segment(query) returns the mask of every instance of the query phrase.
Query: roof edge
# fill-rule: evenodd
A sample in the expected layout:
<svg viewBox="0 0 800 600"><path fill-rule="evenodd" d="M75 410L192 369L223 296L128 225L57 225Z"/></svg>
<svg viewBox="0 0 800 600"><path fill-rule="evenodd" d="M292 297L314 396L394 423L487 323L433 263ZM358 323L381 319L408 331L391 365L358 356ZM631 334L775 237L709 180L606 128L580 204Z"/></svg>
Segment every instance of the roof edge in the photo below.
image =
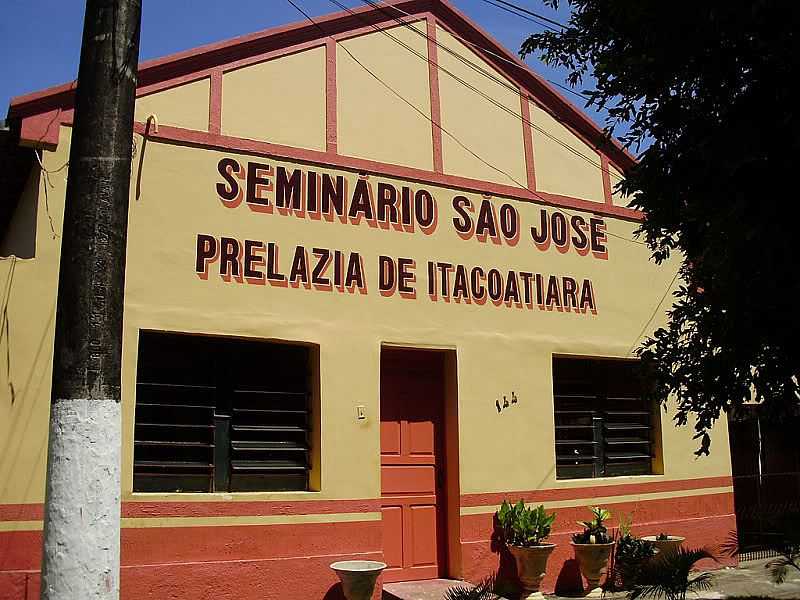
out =
<svg viewBox="0 0 800 600"><path fill-rule="evenodd" d="M479 25L447 0L383 0L384 5L411 14L430 13L457 31L460 36L476 44L473 49L498 70L516 80L530 95L550 109L558 120L566 123L608 157L613 164L625 171L636 163L636 158L612 138L581 109L572 103ZM137 87L143 87L165 80L209 69L230 62L244 54L255 55L321 38L323 29L325 35L335 35L346 31L393 20L392 16L379 8L364 6L315 18L316 25L304 20L267 29L141 62L139 66ZM8 110L8 119L19 119L47 112L72 108L77 80L12 98ZM489 53L480 51L482 47L502 56L513 64L499 60Z"/></svg>

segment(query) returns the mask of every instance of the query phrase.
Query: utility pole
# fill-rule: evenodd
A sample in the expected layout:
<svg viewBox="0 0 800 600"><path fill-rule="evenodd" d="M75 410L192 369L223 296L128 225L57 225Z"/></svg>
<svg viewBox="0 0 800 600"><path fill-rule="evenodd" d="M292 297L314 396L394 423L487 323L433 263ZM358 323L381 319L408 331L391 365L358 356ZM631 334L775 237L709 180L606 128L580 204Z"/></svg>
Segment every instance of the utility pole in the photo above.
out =
<svg viewBox="0 0 800 600"><path fill-rule="evenodd" d="M111 600L119 597L121 416L120 377L123 298L134 104L138 65L141 0L87 0L78 78L65 205L56 320L45 505L41 600Z"/></svg>

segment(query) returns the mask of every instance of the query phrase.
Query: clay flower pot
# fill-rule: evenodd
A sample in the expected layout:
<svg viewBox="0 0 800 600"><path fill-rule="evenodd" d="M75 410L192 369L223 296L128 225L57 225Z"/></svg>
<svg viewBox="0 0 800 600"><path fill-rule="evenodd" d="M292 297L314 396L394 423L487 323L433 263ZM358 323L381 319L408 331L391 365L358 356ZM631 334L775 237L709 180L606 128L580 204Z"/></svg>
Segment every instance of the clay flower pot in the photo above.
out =
<svg viewBox="0 0 800 600"><path fill-rule="evenodd" d="M518 574L525 596L529 600L544 598L539 589L541 581L545 574L548 558L556 546L553 544L545 544L537 546L525 547L509 545L509 550L515 559Z"/></svg>
<svg viewBox="0 0 800 600"><path fill-rule="evenodd" d="M602 592L600 585L600 579L607 573L609 556L614 545L613 542L601 544L580 544L571 542L574 548L576 557L582 574L589 584L589 590L586 597L602 597Z"/></svg>
<svg viewBox="0 0 800 600"><path fill-rule="evenodd" d="M340 578L345 598L349 600L369 600L372 596L378 576L388 566L384 563L376 561L353 560L336 562L330 565Z"/></svg>
<svg viewBox="0 0 800 600"><path fill-rule="evenodd" d="M644 536L642 539L653 544L659 553L666 553L673 552L680 548L685 538L680 536L667 536L668 540L659 540L655 538L658 536Z"/></svg>

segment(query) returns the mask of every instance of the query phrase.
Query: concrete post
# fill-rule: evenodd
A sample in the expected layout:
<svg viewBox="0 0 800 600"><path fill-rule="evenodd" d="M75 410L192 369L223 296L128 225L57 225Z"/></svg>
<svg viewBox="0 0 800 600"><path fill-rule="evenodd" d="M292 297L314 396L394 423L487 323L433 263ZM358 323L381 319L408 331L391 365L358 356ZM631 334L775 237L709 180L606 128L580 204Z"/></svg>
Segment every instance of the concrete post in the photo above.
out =
<svg viewBox="0 0 800 600"><path fill-rule="evenodd" d="M141 0L87 0L70 156L58 291L45 505L41 599L46 600L111 600L119 597L120 453L120 371L123 298L133 116L138 61Z"/></svg>

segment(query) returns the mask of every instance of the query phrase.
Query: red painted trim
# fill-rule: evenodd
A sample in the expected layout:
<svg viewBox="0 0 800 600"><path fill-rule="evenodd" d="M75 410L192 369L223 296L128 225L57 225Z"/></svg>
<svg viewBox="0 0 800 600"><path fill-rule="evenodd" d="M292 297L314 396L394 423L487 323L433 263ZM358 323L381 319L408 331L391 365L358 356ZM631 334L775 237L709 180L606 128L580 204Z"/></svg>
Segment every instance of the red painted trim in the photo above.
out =
<svg viewBox="0 0 800 600"><path fill-rule="evenodd" d="M380 511L380 501L376 499L365 499L361 500L325 500L221 502L217 501L199 502L129 501L122 504L122 517L194 517L295 515L354 513L376 512Z"/></svg>
<svg viewBox="0 0 800 600"><path fill-rule="evenodd" d="M326 43L326 39L315 39L285 47L272 50L255 55L227 62L221 65L223 72L229 72L241 68L265 62L274 59L293 55L303 51L324 46Z"/></svg>
<svg viewBox="0 0 800 600"><path fill-rule="evenodd" d="M601 167L603 187L605 202L609 206L613 205L612 194L612 188L610 179L609 160L605 154L601 154Z"/></svg>
<svg viewBox="0 0 800 600"><path fill-rule="evenodd" d="M378 512L381 505L379 499L355 499L351 500L240 501L231 501L225 502L212 500L195 502L179 501L127 501L122 503L122 517L127 518L137 518L245 516L328 514ZM10 504L0 505L0 521L34 521L43 519L43 504L38 503L30 504Z"/></svg>
<svg viewBox="0 0 800 600"><path fill-rule="evenodd" d="M522 126L526 167L528 190L536 191L535 167L534 163L533 140L532 132L529 123L531 122L530 103L528 96L521 90L520 95L522 122Z"/></svg>
<svg viewBox="0 0 800 600"><path fill-rule="evenodd" d="M731 476L713 477L681 480L589 486L572 488L556 488L528 491L513 491L497 493L473 494L461 495L461 505L465 507L500 505L505 498L511 501L522 499L528 502L542 502L579 499L593 497L624 496L650 493L669 492L730 486L734 485Z"/></svg>
<svg viewBox="0 0 800 600"><path fill-rule="evenodd" d="M335 155L338 151L338 107L337 68L337 42L329 37L326 42L326 151Z"/></svg>
<svg viewBox="0 0 800 600"><path fill-rule="evenodd" d="M322 34L336 36L348 36L355 32L367 32L371 25L393 21L393 11L365 6L317 18L315 25L305 21L275 28L200 47L161 58L140 63L139 82L142 87L152 86L166 80L176 80L183 77L197 78L197 74L221 66L290 47L319 41ZM514 55L505 49L478 25L445 0L395 0L386 3L395 6L404 12L416 15L432 12L448 30L511 61L511 65L494 57L490 54L477 50L489 63L529 92L558 118L573 128L592 145L603 149L612 161L624 170L635 163L635 158L615 142L607 140L601 128ZM13 98L9 110L9 118L20 118L60 107L66 108L73 102L75 82Z"/></svg>
<svg viewBox="0 0 800 600"><path fill-rule="evenodd" d="M307 149L296 148L278 144L161 125L157 134L150 132L149 139L241 153L314 163L320 165L368 172L461 190L467 190L541 204L550 205L633 221L640 221L642 217L641 211L543 192L537 192L512 186L494 183L458 176L441 174L414 168ZM144 134L144 123L136 122L134 128L137 133Z"/></svg>
<svg viewBox="0 0 800 600"><path fill-rule="evenodd" d="M178 77L167 79L146 85L139 86L136 90L136 97L139 98L187 84L197 82L210 77L214 70L206 70L199 72L193 73Z"/></svg>
<svg viewBox="0 0 800 600"><path fill-rule="evenodd" d="M0 522L7 521L32 521L43 520L44 506L42 503L32 503L28 504L0 504Z"/></svg>
<svg viewBox="0 0 800 600"><path fill-rule="evenodd" d="M223 98L222 94L223 76L222 69L216 69L211 72L210 77L209 115L209 133L218 134L221 132L222 113L222 104Z"/></svg>
<svg viewBox="0 0 800 600"><path fill-rule="evenodd" d="M620 498L616 501L607 501L602 505L611 509L613 517L610 522L611 527L617 525L621 517L632 515L635 524L641 527L654 523L669 520L677 521L699 519L715 516L734 515L734 499L733 492L725 492L688 496L681 496L656 499ZM494 513L477 514L461 516L462 541L489 540L494 524ZM577 523L584 520L588 512L586 505L556 508L557 518L553 526L553 533L573 533L582 529Z"/></svg>
<svg viewBox="0 0 800 600"><path fill-rule="evenodd" d="M443 174L442 132L441 127L441 107L438 71L438 48L436 42L436 21L431 14L426 19L428 42L428 60L431 120L433 159L434 172Z"/></svg>
<svg viewBox="0 0 800 600"><path fill-rule="evenodd" d="M63 117L63 110L59 108L50 111L27 117L21 120L20 133L20 140L24 145L28 145L36 147L44 147L48 149L53 149L57 146L59 137L59 130Z"/></svg>
<svg viewBox="0 0 800 600"><path fill-rule="evenodd" d="M372 23L364 17L358 20L360 26L338 33L330 36L338 42L340 42L389 29L401 27L400 23L407 25L426 19L426 13L410 13L406 16L394 12L394 16L397 20L392 19L385 23L377 22ZM366 20L370 24L364 24Z"/></svg>
<svg viewBox="0 0 800 600"><path fill-rule="evenodd" d="M147 86L164 80L190 75L239 60L243 57L258 55L314 41L319 43L321 35L320 28L328 35L336 35L364 27L365 21L370 24L393 20L388 11L363 6L315 18L316 25L304 20L198 47L140 63L138 77L140 86ZM64 106L72 103L77 82L75 81L12 98L9 110L9 118L21 117L57 106ZM413 13L426 12L440 0L389 0L384 4L396 6L404 12Z"/></svg>

